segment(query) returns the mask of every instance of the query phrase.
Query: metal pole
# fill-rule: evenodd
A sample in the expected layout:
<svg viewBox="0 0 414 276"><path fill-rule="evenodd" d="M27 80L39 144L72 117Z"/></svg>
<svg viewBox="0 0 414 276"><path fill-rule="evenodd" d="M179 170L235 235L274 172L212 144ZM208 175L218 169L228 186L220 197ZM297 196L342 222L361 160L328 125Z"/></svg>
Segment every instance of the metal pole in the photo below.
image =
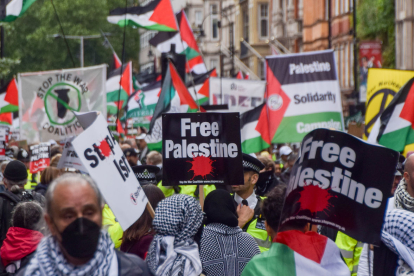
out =
<svg viewBox="0 0 414 276"><path fill-rule="evenodd" d="M235 23L231 22L229 27L230 31L230 38L229 36L230 45L231 63L231 69L230 76L233 77L234 75L234 71L235 67L234 64L234 24Z"/></svg>
<svg viewBox="0 0 414 276"><path fill-rule="evenodd" d="M357 82L358 78L358 62L357 57L358 59L357 50L357 32L356 28L357 26L356 3L357 5L356 0L352 0L353 2L353 25L354 23L353 29L354 27L353 35L353 39L354 45L353 43L354 51L354 65L353 63L354 69L354 91L356 91L357 97L357 103L359 103L359 94Z"/></svg>
<svg viewBox="0 0 414 276"><path fill-rule="evenodd" d="M80 38L80 67L84 67L84 39L82 35Z"/></svg>

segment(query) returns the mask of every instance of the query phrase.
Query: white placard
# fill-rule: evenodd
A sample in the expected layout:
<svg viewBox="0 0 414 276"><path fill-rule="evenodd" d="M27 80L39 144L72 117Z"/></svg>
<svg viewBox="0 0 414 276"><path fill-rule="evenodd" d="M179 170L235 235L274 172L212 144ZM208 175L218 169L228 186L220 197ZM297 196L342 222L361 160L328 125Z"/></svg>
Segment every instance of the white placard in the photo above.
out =
<svg viewBox="0 0 414 276"><path fill-rule="evenodd" d="M148 200L146 196L125 157L118 143L114 138L108 128L106 120L101 113L89 127L72 141L72 145L85 168L90 175L96 182L107 203L115 215L121 226L124 231L132 225L142 214L146 207Z"/></svg>
<svg viewBox="0 0 414 276"><path fill-rule="evenodd" d="M83 172L87 172L87 170L83 165L74 148L73 147L72 142L75 138L76 137L71 137L67 139L66 139L64 144L64 148L62 154L62 155L58 163L57 168L73 168L77 170L79 170Z"/></svg>
<svg viewBox="0 0 414 276"><path fill-rule="evenodd" d="M216 78L212 77L209 81L210 95L210 105L223 104L228 104L228 112L238 112L243 113L252 109L262 104L264 100L264 95L266 83L265 81L248 80L244 80L232 78ZM221 110L217 112L224 112Z"/></svg>

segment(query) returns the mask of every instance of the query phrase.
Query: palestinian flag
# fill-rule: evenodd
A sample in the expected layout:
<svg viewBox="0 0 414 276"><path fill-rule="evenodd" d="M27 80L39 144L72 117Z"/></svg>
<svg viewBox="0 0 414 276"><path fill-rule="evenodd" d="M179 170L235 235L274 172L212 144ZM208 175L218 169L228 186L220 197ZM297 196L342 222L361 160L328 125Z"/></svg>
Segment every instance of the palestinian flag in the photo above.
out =
<svg viewBox="0 0 414 276"><path fill-rule="evenodd" d="M236 79L244 79L244 77L242 71L239 71L236 76Z"/></svg>
<svg viewBox="0 0 414 276"><path fill-rule="evenodd" d="M9 83L1 89L0 94L0 124L14 125L13 124L13 113L17 113L18 111L18 96L17 83L15 79L13 78ZM17 117L19 116L14 116Z"/></svg>
<svg viewBox="0 0 414 276"><path fill-rule="evenodd" d="M178 28L176 20L170 0L154 0L143 6L124 8L119 8L112 10L107 18L108 22L115 24L117 24L122 27L126 25L131 26L135 26L151 30L155 30L169 32L178 30Z"/></svg>
<svg viewBox="0 0 414 276"><path fill-rule="evenodd" d="M126 119L133 118L134 120L133 126L136 127L142 126L148 128L151 120L154 113L155 108L158 101L161 90L161 80L154 83L145 87L141 90L134 92L129 99L126 108Z"/></svg>
<svg viewBox="0 0 414 276"><path fill-rule="evenodd" d="M122 63L117 54L115 53L117 52L113 52L113 61L114 69L117 69L121 67Z"/></svg>
<svg viewBox="0 0 414 276"><path fill-rule="evenodd" d="M406 156L409 151L414 151L414 78L412 78L401 88L379 118L373 128L369 137L368 142L376 142L388 148L401 152Z"/></svg>
<svg viewBox="0 0 414 276"><path fill-rule="evenodd" d="M149 150L154 150L161 151L162 145L162 130L161 115L164 113L183 113L196 112L198 111L198 107L181 78L177 72L173 64L170 62L165 76L161 91L150 125L149 133L147 135L145 139Z"/></svg>
<svg viewBox="0 0 414 276"><path fill-rule="evenodd" d="M106 82L108 113L112 114L116 113L118 109L124 107L128 99L133 92L132 77L132 62L130 62L118 68L109 73L108 78ZM121 91L119 91L120 87L121 83ZM110 104L114 102L116 104ZM122 79L121 76L121 71L122 73Z"/></svg>
<svg viewBox="0 0 414 276"><path fill-rule="evenodd" d="M6 4L5 11L5 17L1 18L0 21L7 22L11 22L22 16L26 11L36 0L5 0L6 3L2 3L3 5Z"/></svg>
<svg viewBox="0 0 414 276"><path fill-rule="evenodd" d="M193 91L193 83L194 81L194 86L197 96L197 97L193 99L198 103L199 106L204 105L208 105L209 103L209 81L210 77L217 77L216 69L213 69L208 72L204 74L194 76L194 77L193 81L188 81L187 86L192 96L194 94Z"/></svg>
<svg viewBox="0 0 414 276"><path fill-rule="evenodd" d="M350 271L342 259L338 248L333 241L326 237L310 231L305 233L295 230L291 230L278 233L274 242L271 246L270 250L254 257L246 266L242 274L246 276L259 275L279 275L300 276L304 275L311 276L331 275L340 276L350 276Z"/></svg>
<svg viewBox="0 0 414 276"><path fill-rule="evenodd" d="M18 93L17 82L15 78L13 78L7 86L5 96L4 95L4 100L6 103L6 105L1 105L0 113L11 112L17 112L19 109L18 97Z"/></svg>
<svg viewBox="0 0 414 276"><path fill-rule="evenodd" d="M340 131L343 131L343 121L341 96L333 50L325 50L325 51L298 53L287 55L271 56L266 58L266 81L267 85L265 97L267 104L267 112L269 120L269 135L271 139L271 143L286 143L301 142L306 135L313 130L319 128L333 128Z"/></svg>
<svg viewBox="0 0 414 276"><path fill-rule="evenodd" d="M171 33L160 32L149 41L151 45L155 47L162 53L170 51L171 44L175 44L176 49L176 53L185 54L188 62L187 68L187 72L193 72L197 74L202 74L207 72L207 70L202 57L201 52L198 46L191 28L186 15L183 10L177 14L177 21L179 25L179 32Z"/></svg>
<svg viewBox="0 0 414 276"><path fill-rule="evenodd" d="M241 114L240 118L241 136L242 148L242 152L247 154L259 152L266 148L270 147L270 141L268 129L268 120L266 108L266 104L264 103L251 110Z"/></svg>

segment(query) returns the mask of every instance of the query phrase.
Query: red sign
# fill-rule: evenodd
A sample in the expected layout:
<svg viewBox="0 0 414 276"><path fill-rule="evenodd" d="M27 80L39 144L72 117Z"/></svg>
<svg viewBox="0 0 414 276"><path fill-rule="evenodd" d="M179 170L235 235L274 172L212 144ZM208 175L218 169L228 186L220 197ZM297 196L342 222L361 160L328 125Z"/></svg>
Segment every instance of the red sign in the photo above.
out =
<svg viewBox="0 0 414 276"><path fill-rule="evenodd" d="M48 143L42 143L40 144L31 146L30 149L30 173L36 173L42 171L47 167L50 165L50 144Z"/></svg>
<svg viewBox="0 0 414 276"><path fill-rule="evenodd" d="M360 66L364 68L381 68L382 66L382 43L378 41L364 41L360 42L359 52L359 56Z"/></svg>

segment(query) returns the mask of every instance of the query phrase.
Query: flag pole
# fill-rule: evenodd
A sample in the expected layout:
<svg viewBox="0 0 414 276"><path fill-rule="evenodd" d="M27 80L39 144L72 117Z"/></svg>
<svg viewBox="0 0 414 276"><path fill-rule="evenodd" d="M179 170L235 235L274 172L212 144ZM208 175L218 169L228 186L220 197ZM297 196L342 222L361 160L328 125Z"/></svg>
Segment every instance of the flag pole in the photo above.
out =
<svg viewBox="0 0 414 276"><path fill-rule="evenodd" d="M155 212L152 206L149 201L148 201L146 205L146 208L152 218L154 219L155 215Z"/></svg>
<svg viewBox="0 0 414 276"><path fill-rule="evenodd" d="M195 85L194 81L193 76L190 76L192 86L194 94L195 94L195 98L198 110L199 111L200 111L200 107L196 90L195 89ZM184 50L184 43L181 36L180 27L177 21L176 21L180 39L182 45ZM187 56L188 55L185 55L187 68L189 69L189 73L191 73L190 68L189 62ZM181 10L182 16L184 16L186 17L184 10ZM176 18L175 16L175 20L177 20ZM186 19L187 21L187 18Z"/></svg>

